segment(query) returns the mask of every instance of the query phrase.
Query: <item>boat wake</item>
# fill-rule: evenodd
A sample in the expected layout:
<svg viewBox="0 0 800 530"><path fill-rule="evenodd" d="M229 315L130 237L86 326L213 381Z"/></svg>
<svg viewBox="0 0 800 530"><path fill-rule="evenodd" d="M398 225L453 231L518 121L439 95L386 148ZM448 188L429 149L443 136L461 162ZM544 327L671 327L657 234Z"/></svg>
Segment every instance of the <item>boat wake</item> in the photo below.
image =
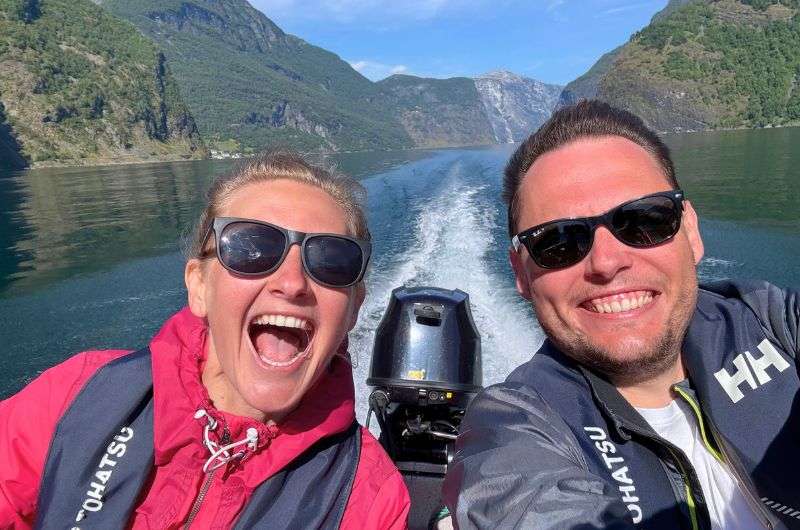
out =
<svg viewBox="0 0 800 530"><path fill-rule="evenodd" d="M501 381L517 366L529 358L541 343L543 336L525 301L520 298L514 289L511 273L507 266L498 267L507 260L497 252L505 253L505 232L497 220L500 215L497 191L492 189L487 169L476 168L457 159L444 171L432 196L415 198L411 211L405 213L413 219L406 249L378 257L367 280L368 294L356 327L350 335L352 354L354 358L358 419L364 421L368 394L366 383L375 332L393 289L402 286L430 286L462 290L469 294L474 319L481 336L483 362L484 386ZM391 203L391 198L383 197L382 204Z"/></svg>

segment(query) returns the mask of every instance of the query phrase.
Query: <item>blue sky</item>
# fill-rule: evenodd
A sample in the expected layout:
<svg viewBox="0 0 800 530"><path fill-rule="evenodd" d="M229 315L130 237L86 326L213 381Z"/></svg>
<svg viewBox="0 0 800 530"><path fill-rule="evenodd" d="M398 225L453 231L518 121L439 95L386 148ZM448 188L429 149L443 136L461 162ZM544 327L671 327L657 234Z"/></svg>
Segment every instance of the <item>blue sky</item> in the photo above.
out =
<svg viewBox="0 0 800 530"><path fill-rule="evenodd" d="M652 16L667 4L665 0L250 0L253 5L262 11L285 31L336 53L370 79L376 80L398 72L430 77L474 76L493 70L504 69L546 82L564 84L581 75L604 53L627 41L630 35L647 24Z"/></svg>

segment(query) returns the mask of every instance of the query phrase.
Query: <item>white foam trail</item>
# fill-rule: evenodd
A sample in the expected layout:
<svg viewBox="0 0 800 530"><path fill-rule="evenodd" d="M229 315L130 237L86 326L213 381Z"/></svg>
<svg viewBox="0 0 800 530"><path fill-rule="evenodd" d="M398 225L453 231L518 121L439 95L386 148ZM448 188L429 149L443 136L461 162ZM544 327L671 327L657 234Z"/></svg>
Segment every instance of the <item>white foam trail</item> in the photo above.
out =
<svg viewBox="0 0 800 530"><path fill-rule="evenodd" d="M494 198L486 193L488 185L472 185L463 183L461 163L456 162L450 168L437 196L417 207L414 242L409 250L398 255L378 269L374 268L368 280L368 296L362 309L358 324L351 335L351 351L354 357L358 419L363 422L366 416L368 391L366 381L374 335L393 289L400 286L432 286L465 291L469 294L473 316L481 336L484 385L501 381L517 366L528 359L542 342L543 336L525 303L509 285L509 279L490 269L486 258L492 247L494 237L505 237L496 230L498 212Z"/></svg>

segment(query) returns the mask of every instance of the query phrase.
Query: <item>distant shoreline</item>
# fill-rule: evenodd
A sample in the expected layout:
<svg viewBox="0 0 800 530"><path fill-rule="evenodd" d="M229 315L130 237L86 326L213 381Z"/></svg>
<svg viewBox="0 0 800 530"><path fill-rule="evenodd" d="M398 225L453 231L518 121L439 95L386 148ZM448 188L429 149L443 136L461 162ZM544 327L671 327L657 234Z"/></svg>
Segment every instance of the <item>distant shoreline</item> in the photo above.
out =
<svg viewBox="0 0 800 530"><path fill-rule="evenodd" d="M54 168L99 167L106 166L149 164L204 161L215 160L242 160L256 155L256 153L250 154L222 152L216 152L217 156L213 156L198 158L187 158L183 156L169 157L170 156L141 158L136 157L126 158L98 159L73 159L36 162L26 168L12 171L23 171ZM658 135L674 135L695 134L752 130L778 129L800 127L800 122L754 128L748 127L713 128L698 130L672 131L659 131ZM467 145L446 145L380 150L378 152L405 151L418 151L442 149L451 149L500 146L509 144L471 144ZM307 151L302 153L308 155L326 156L342 154L374 152L369 150L345 150L341 151ZM0 168L0 172L9 172Z"/></svg>
<svg viewBox="0 0 800 530"><path fill-rule="evenodd" d="M108 166L192 162L218 160L243 160L257 155L257 153L248 154L240 153L229 153L225 152L223 156L211 156L199 158L173 157L124 158L102 159L77 159L51 160L43 162L36 162L25 168L11 171L16 172L22 172L32 170L59 168L99 167ZM419 147L377 150L310 151L302 151L303 155L316 156L327 156L344 154L380 152L424 151L428 150L469 148L498 146L511 144L468 144L462 145L423 146ZM0 167L0 173L8 172Z"/></svg>

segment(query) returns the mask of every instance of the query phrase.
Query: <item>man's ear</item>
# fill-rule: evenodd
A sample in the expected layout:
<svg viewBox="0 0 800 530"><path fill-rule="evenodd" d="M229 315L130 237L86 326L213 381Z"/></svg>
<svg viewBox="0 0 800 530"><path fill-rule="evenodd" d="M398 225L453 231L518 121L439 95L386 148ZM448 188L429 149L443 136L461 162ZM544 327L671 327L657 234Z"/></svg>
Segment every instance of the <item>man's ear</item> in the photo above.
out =
<svg viewBox="0 0 800 530"><path fill-rule="evenodd" d="M186 287L188 292L188 304L191 311L194 315L200 318L204 318L207 316L205 271L201 260L197 259L190 259L185 266L184 278Z"/></svg>
<svg viewBox="0 0 800 530"><path fill-rule="evenodd" d="M695 264L698 265L704 254L704 247L699 228L699 219L691 203L688 201L684 201L683 226L693 254Z"/></svg>
<svg viewBox="0 0 800 530"><path fill-rule="evenodd" d="M530 301L532 299L528 277L527 269L526 269L522 258L519 252L515 251L513 247L509 247L509 261L515 276L516 289L522 297Z"/></svg>

